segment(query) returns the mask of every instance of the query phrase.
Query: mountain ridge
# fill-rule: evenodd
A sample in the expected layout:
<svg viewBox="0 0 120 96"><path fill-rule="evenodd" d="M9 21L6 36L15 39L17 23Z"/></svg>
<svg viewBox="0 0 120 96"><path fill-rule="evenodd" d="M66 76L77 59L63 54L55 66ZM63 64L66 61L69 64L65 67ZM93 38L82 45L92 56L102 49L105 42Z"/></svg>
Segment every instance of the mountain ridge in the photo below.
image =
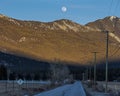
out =
<svg viewBox="0 0 120 96"><path fill-rule="evenodd" d="M11 18L7 17L7 19L4 18L0 16L0 34L2 34L0 37L0 50L4 52L8 52L13 54L17 54L22 56L26 56L30 58L33 58L38 60L42 59L54 61L56 59L62 60L63 61L76 62L82 64L86 64L93 61L92 60L93 58L91 52L96 51L97 51L101 52L98 61L104 61L105 52L105 48L106 34L97 26L93 27L93 25L98 25L93 23L89 23L84 26L74 22L70 20L63 19L45 23L36 21L26 21L18 20ZM110 38L110 52L111 52L116 48L115 44L117 44L116 39L117 34L113 35L115 34L113 32ZM114 56L112 59L116 58L118 56ZM101 46L101 48L98 47Z"/></svg>

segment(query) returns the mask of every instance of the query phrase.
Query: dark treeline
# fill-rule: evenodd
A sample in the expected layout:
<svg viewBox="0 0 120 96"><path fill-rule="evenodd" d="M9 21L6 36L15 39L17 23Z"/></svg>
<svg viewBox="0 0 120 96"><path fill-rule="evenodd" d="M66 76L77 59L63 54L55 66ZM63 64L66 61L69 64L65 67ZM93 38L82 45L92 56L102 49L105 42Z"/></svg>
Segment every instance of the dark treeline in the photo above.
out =
<svg viewBox="0 0 120 96"><path fill-rule="evenodd" d="M43 80L50 79L50 64L52 64L51 62L43 61L39 61L23 57L13 55L0 52L0 80L10 79L11 80L19 79L19 78L23 79L32 80L32 79L37 80ZM92 79L94 78L93 73L93 66L79 66L71 65L67 64L68 67L70 71L70 74L72 74L74 79L82 80L85 79ZM120 66L119 61L109 62L110 64L109 63L108 77L110 81L116 80L120 79ZM102 64L97 65L97 73L96 71L97 76L97 80L102 81L106 80L105 79L105 63L100 63ZM65 65L65 62L64 63Z"/></svg>

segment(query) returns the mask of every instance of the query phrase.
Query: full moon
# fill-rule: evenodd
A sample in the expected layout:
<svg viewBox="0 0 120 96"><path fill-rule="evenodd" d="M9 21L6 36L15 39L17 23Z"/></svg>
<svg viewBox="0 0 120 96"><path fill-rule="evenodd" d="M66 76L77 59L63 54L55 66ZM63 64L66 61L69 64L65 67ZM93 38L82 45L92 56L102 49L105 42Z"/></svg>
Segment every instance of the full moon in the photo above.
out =
<svg viewBox="0 0 120 96"><path fill-rule="evenodd" d="M61 8L62 12L66 12L67 10L68 9L64 6Z"/></svg>

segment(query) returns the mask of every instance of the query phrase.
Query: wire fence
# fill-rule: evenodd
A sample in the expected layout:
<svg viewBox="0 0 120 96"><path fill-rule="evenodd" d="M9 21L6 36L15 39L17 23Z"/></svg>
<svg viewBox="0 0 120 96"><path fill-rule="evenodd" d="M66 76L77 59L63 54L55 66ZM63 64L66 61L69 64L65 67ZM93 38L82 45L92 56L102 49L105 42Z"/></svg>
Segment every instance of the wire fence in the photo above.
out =
<svg viewBox="0 0 120 96"><path fill-rule="evenodd" d="M6 93L7 94L8 93L12 95L4 95L7 96L12 96L14 94L18 94L14 96L25 96L23 94L29 94L27 93L31 94L37 92L45 91L46 87L48 87L49 84L50 86L50 82L48 81L28 81L22 80L24 81L20 80L22 81L18 80L11 80L13 81L9 80L11 81L7 80L4 80L0 81L0 94ZM22 93L22 95L17 95L20 94L21 94Z"/></svg>

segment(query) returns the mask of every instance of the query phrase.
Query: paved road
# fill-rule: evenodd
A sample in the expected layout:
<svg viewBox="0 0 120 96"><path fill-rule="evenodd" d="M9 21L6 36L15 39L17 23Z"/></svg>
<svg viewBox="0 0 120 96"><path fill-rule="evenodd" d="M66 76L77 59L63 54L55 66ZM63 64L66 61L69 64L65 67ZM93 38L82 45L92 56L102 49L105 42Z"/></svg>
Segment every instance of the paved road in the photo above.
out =
<svg viewBox="0 0 120 96"><path fill-rule="evenodd" d="M45 92L35 95L36 96L86 96L86 94L81 83L81 82L78 81L73 84L70 84L62 86L52 90Z"/></svg>

